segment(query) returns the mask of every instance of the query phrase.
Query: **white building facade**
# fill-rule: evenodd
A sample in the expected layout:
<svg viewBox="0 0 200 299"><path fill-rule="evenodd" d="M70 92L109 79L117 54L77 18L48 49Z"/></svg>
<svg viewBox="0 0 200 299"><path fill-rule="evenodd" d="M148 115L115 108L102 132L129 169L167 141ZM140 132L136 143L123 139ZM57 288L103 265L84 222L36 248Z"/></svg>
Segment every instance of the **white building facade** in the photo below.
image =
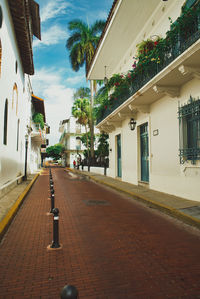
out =
<svg viewBox="0 0 200 299"><path fill-rule="evenodd" d="M115 99L118 104L102 110L102 114L98 121L97 128L109 133L110 151L109 161L110 161L109 175L136 185L140 184L148 188L189 199L199 201L200 161L200 81L200 22L199 1L174 1L170 0L166 1L154 0L147 1L125 0L114 0L106 25L87 75L88 80L104 79L106 65L107 77L111 78L114 74L126 75L132 68L133 80L124 95ZM191 9L196 15L191 31L181 32L176 39L176 43L166 50L163 61L158 61L154 72L151 68L146 75L134 76L134 70L139 64L132 66L138 49L137 45L148 39L155 41L159 38L165 39L167 31L172 30L176 20L182 15L183 8ZM130 122L135 122L135 130L130 130ZM169 16L172 20L170 28Z"/></svg>
<svg viewBox="0 0 200 299"><path fill-rule="evenodd" d="M28 150L31 152L29 152L27 164L28 164L28 169L30 173L34 173L35 172L44 165L45 165L45 158L46 148L48 145L48 141L47 136L50 132L50 128L47 124L46 122L45 107L44 100L32 94L31 99L31 104L29 124L28 128L29 134L29 145ZM40 122L36 122L38 121L33 117L39 114L44 119Z"/></svg>
<svg viewBox="0 0 200 299"><path fill-rule="evenodd" d="M8 186L21 180L24 175L25 161L25 135L29 134L28 127L31 115L31 101L32 89L29 75L33 75L34 72L32 46L32 40L33 34L40 39L40 30L39 7L35 1L27 1L21 0L17 1L7 0L0 1L0 95L1 99L0 104L0 187L1 192Z"/></svg>
<svg viewBox="0 0 200 299"><path fill-rule="evenodd" d="M74 167L73 166L73 161L75 161L77 166L77 164L79 159L83 159L83 153L86 148L82 143L80 139L80 138L84 133L85 135L85 127L81 125L76 121L75 117L72 116L68 119L64 120L60 122L59 128L59 132L62 133L59 141L64 147L64 152L62 156L62 166Z"/></svg>
<svg viewBox="0 0 200 299"><path fill-rule="evenodd" d="M59 132L62 133L60 137L59 143L61 143L64 147L64 152L62 156L62 166L74 167L73 166L73 162L75 161L77 166L80 162L81 161L85 158L83 153L87 150L86 146L82 143L80 139L86 132L85 126L81 125L78 123L76 118L72 116L69 117L71 118L61 121L59 125ZM98 142L99 130L95 128L94 131L96 139L94 143L94 148L96 151Z"/></svg>

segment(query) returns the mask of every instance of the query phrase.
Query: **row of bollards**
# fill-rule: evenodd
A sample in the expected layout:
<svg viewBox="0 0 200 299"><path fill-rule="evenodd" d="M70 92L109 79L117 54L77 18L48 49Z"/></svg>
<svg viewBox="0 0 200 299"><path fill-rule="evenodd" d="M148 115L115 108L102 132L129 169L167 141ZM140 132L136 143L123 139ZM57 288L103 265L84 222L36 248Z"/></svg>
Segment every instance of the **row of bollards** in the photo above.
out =
<svg viewBox="0 0 200 299"><path fill-rule="evenodd" d="M53 214L53 240L51 246L50 244L50 248L55 248L53 249L60 248L61 246L59 243L59 212L58 208L55 208L55 195L53 179L51 169L50 167L49 172L49 182L50 190L51 206L50 213ZM61 291L60 296L61 299L78 299L78 291L75 286L71 285L65 285Z"/></svg>
<svg viewBox="0 0 200 299"><path fill-rule="evenodd" d="M54 214L53 215L53 240L51 245L50 248L60 248L59 239L59 209L57 208L55 208L55 195L53 179L51 171L51 167L49 170L49 178L50 190L51 206L50 213Z"/></svg>

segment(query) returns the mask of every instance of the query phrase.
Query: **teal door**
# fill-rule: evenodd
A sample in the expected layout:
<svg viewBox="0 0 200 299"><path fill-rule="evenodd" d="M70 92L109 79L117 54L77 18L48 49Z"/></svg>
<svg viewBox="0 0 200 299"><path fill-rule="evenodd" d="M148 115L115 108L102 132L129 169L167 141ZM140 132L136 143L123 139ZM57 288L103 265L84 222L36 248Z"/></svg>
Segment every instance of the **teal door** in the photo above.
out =
<svg viewBox="0 0 200 299"><path fill-rule="evenodd" d="M140 130L141 152L141 181L148 182L149 182L149 154L148 137L148 123L143 124L145 125L140 126Z"/></svg>
<svg viewBox="0 0 200 299"><path fill-rule="evenodd" d="M119 135L121 134L117 135L117 176L120 177L122 176L121 161L121 135Z"/></svg>

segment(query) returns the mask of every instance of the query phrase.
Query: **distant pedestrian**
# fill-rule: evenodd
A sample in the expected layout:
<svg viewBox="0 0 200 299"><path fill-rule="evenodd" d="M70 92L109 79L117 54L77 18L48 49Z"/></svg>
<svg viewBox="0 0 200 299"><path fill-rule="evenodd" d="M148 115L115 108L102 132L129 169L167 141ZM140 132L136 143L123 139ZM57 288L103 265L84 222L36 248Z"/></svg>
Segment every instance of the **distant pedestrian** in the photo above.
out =
<svg viewBox="0 0 200 299"><path fill-rule="evenodd" d="M76 168L76 161L74 159L73 164L74 168Z"/></svg>

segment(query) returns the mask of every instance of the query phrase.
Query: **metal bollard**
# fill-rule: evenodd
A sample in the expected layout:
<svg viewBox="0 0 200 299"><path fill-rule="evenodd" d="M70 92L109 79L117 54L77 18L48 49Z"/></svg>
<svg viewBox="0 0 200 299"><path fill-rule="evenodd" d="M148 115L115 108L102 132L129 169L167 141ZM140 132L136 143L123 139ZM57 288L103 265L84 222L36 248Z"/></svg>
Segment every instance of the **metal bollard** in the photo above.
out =
<svg viewBox="0 0 200 299"><path fill-rule="evenodd" d="M60 247L59 240L59 215L58 217L59 213L59 210L56 208L54 208L52 212L53 212L54 216L53 221L53 238L52 245L49 247L54 248L58 248Z"/></svg>
<svg viewBox="0 0 200 299"><path fill-rule="evenodd" d="M50 183L50 192L53 193L54 193L54 187L53 183Z"/></svg>
<svg viewBox="0 0 200 299"><path fill-rule="evenodd" d="M54 184L52 180L50 180L49 183L50 186Z"/></svg>
<svg viewBox="0 0 200 299"><path fill-rule="evenodd" d="M77 299L78 297L78 291L75 286L71 285L65 285L62 290L60 296L61 294L61 299Z"/></svg>
<svg viewBox="0 0 200 299"><path fill-rule="evenodd" d="M55 196L54 192L52 193L51 194L51 208L50 213L53 213L55 200ZM54 191L54 190L53 189L53 191Z"/></svg>

